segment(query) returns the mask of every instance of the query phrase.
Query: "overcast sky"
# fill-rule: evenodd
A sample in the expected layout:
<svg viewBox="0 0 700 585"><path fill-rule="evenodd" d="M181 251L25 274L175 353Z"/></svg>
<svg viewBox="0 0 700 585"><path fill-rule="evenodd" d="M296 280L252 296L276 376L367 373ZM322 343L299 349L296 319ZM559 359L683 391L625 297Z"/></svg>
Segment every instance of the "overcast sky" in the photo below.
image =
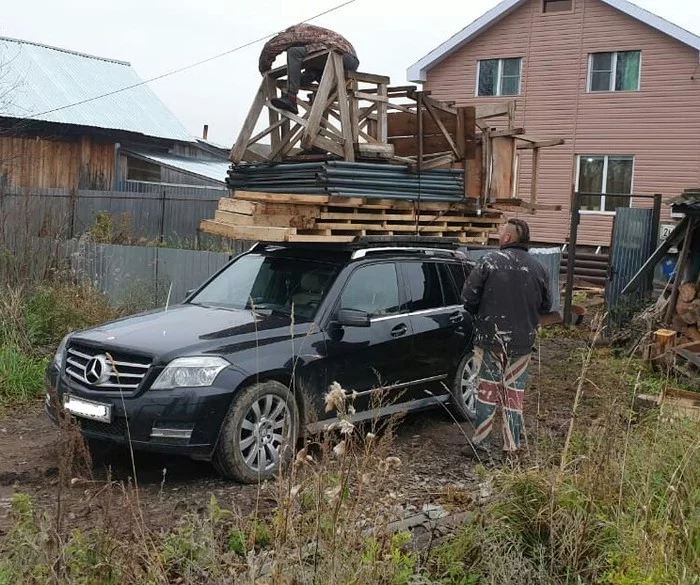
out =
<svg viewBox="0 0 700 585"><path fill-rule="evenodd" d="M222 52L276 31L340 4L344 0L205 0L122 0L107 2L91 0L5 0L0 17L0 35L32 41L130 62L142 78L149 78ZM391 76L393 84L405 84L407 67L496 4L497 0L443 0L434 3L390 0L355 0L355 2L312 22L339 31L355 45L361 61L360 70ZM263 42L183 73L153 83L151 87L194 135L201 135L202 124L210 124L209 140L228 145L233 142L260 80L257 70L257 58ZM700 2L696 0L636 0L637 4L700 35Z"/></svg>

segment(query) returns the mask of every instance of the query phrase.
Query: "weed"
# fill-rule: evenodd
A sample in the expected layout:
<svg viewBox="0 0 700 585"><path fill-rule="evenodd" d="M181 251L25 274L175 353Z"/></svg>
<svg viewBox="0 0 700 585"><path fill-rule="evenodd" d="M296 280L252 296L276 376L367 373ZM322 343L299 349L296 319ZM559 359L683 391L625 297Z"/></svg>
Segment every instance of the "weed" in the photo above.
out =
<svg viewBox="0 0 700 585"><path fill-rule="evenodd" d="M30 401L41 395L43 388L44 373L50 357L38 358L25 355L18 347L11 345L0 345L0 405L4 404Z"/></svg>

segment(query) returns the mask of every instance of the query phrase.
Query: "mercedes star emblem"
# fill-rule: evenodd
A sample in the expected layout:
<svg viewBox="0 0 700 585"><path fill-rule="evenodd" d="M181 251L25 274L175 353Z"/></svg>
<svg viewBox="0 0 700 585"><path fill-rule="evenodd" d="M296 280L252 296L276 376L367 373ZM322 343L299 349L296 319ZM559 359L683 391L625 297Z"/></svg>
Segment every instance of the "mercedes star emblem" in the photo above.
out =
<svg viewBox="0 0 700 585"><path fill-rule="evenodd" d="M92 358L85 367L85 379L92 385L100 385L110 380L111 368L107 360L107 356L103 355L99 355Z"/></svg>

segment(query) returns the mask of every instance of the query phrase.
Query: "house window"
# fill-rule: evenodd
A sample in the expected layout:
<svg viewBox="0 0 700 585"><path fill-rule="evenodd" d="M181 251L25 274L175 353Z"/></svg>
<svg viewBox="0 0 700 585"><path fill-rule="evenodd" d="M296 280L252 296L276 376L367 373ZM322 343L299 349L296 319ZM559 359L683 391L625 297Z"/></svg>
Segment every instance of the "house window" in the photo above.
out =
<svg viewBox="0 0 700 585"><path fill-rule="evenodd" d="M512 96L520 94L522 58L509 58L507 59L498 59L482 60L478 61L477 83L477 96Z"/></svg>
<svg viewBox="0 0 700 585"><path fill-rule="evenodd" d="M573 10L573 0L543 0L543 12L546 13L564 12L568 12Z"/></svg>
<svg viewBox="0 0 700 585"><path fill-rule="evenodd" d="M578 159L577 190L581 195L581 211L614 212L617 207L630 207L631 198L619 196L632 194L634 160L634 156L602 155L580 155Z"/></svg>
<svg viewBox="0 0 700 585"><path fill-rule="evenodd" d="M589 54L589 65L588 92L629 91L639 91L640 87L641 61L641 51L625 51L623 52L595 53Z"/></svg>
<svg viewBox="0 0 700 585"><path fill-rule="evenodd" d="M127 156L127 180L151 182L161 182L161 167L158 165L135 157Z"/></svg>

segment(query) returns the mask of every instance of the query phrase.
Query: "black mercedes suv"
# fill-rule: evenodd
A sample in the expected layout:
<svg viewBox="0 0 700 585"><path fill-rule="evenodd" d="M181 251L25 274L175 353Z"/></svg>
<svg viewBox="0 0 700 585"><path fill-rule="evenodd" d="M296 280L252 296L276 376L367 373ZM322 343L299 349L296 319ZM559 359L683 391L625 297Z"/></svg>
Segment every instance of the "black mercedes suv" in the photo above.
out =
<svg viewBox="0 0 700 585"><path fill-rule="evenodd" d="M324 396L336 381L352 403L357 421L434 406L446 402L459 419L474 418L476 377L471 351L471 322L460 301L460 291L471 266L453 241L444 239L360 238L352 244L257 244L228 264L178 305L126 318L65 337L47 371L47 413L56 422L59 408L75 419L86 439L131 445L135 448L182 454L212 461L223 476L250 483L272 477L305 431L317 432L333 421L324 409Z"/></svg>

